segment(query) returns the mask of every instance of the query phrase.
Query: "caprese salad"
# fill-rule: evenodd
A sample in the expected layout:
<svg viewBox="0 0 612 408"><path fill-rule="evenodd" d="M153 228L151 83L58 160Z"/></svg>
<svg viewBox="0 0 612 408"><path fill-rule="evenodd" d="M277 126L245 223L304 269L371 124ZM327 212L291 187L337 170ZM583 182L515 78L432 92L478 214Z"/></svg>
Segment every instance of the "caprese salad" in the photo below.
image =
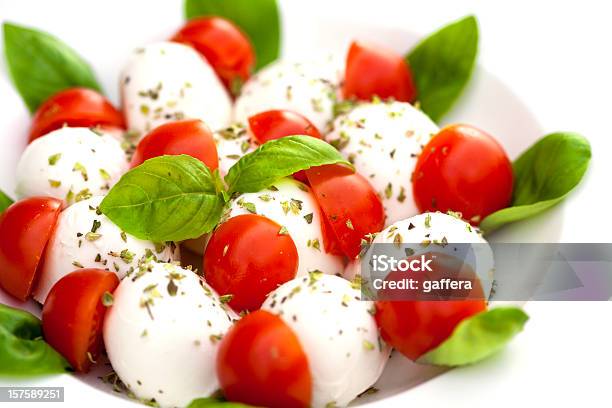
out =
<svg viewBox="0 0 612 408"><path fill-rule="evenodd" d="M458 34L478 30L473 17L456 22L425 39L405 57L381 45L352 41L345 54L298 61L280 59L255 70L279 44L265 43L275 36L253 34L253 25L228 8L222 16L206 15L206 1L189 1L187 11L198 9L205 17L193 17L168 40L137 47L120 75L120 108L115 107L101 92L90 69L75 53L50 35L5 22L5 49L10 72L33 115L28 144L17 166L16 203L0 194L0 288L21 302L32 298L42 306L42 322L22 311L0 304L0 358L2 375L33 375L71 370L85 374L106 355L113 369L113 385L135 400L162 407L202 407L222 400L265 407L343 407L364 393L372 392L392 353L425 364L452 366L474 363L496 352L523 328L528 316L516 307L489 307L493 264L481 265L474 272L484 291L481 299L422 301L368 299L363 292L360 268L365 247L371 244L441 246L456 242L487 245L486 234L509 222L529 217L560 201L580 180L590 157L589 144L579 134L559 133L546 136L512 163L497 139L471 124L436 124L469 79L474 36ZM64 78L46 78L52 85L37 89L38 72L24 72L21 49L43 37L47 48L34 58L61 59ZM248 11L272 33L278 32L278 11L263 7ZM200 253L202 264L181 263L180 250ZM467 51L460 56L443 55L445 40ZM547 180L539 173L547 165ZM573 171L570 185L564 176Z"/></svg>

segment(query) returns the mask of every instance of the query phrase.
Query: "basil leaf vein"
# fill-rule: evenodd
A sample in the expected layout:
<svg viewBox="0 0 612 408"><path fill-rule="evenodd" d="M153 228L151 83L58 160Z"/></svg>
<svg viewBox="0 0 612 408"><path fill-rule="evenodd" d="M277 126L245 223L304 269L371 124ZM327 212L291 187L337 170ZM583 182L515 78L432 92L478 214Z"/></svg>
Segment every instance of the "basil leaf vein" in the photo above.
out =
<svg viewBox="0 0 612 408"><path fill-rule="evenodd" d="M40 320L28 312L0 304L0 375L7 376L29 376L62 373L70 369L68 362L48 344L42 338L42 330Z"/></svg>
<svg viewBox="0 0 612 408"><path fill-rule="evenodd" d="M11 78L26 105L31 112L35 112L38 107L47 99L54 94L64 89L79 86L101 91L100 87L90 66L71 48L57 38L47 33L10 23L3 23L5 55Z"/></svg>
<svg viewBox="0 0 612 408"><path fill-rule="evenodd" d="M278 58L280 51L280 45L281 39L279 9L276 0L185 0L185 14L188 19L200 16L217 16L225 18L239 26L250 39L256 54L256 69L259 69Z"/></svg>
<svg viewBox="0 0 612 408"><path fill-rule="evenodd" d="M514 186L512 206L498 211L488 216L481 222L480 227L483 232L490 232L506 224L528 218L538 214L562 201L580 182L588 167L591 156L591 150L589 142L582 136L576 133L568 132L560 132L546 135L523 153L513 164L514 178Z"/></svg>
<svg viewBox="0 0 612 408"><path fill-rule="evenodd" d="M431 119L437 122L449 111L468 83L475 65L478 49L479 31L476 17L468 16L456 22L449 24L421 41L406 57L414 76L418 93L417 97L422 110L429 115Z"/></svg>
<svg viewBox="0 0 612 408"><path fill-rule="evenodd" d="M210 170L200 161L186 154L176 156L161 156L146 161L141 165L131 170L122 177L101 203L100 209L105 215L126 232L138 238L159 242L168 241L179 241L198 237L214 228L221 216L225 202L218 190L217 185Z"/></svg>
<svg viewBox="0 0 612 408"><path fill-rule="evenodd" d="M229 193L240 192L244 193L261 191L280 179L298 171L321 165L336 164L343 164L353 167L350 163L344 159L336 149L325 141L309 136L295 135L297 136L289 136L266 142L254 151L244 156L231 167L225 179L228 186Z"/></svg>
<svg viewBox="0 0 612 408"><path fill-rule="evenodd" d="M438 346L421 357L418 361L423 363L446 366L458 366L475 363L490 356L500 350L517 334L521 331L528 319L528 315L520 308L512 307L498 307L478 314L464 320L456 327L451 336Z"/></svg>

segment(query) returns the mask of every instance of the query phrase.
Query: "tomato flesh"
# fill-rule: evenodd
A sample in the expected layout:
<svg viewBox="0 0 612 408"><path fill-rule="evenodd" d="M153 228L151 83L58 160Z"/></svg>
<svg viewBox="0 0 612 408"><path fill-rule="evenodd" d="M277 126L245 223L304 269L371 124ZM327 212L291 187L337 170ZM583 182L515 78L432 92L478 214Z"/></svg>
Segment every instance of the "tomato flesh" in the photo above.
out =
<svg viewBox="0 0 612 408"><path fill-rule="evenodd" d="M123 116L106 98L94 90L83 88L71 88L59 92L53 95L40 106L33 117L29 138L30 142L41 136L64 126L77 127L89 127L100 126L104 128L126 128Z"/></svg>
<svg viewBox="0 0 612 408"><path fill-rule="evenodd" d="M178 42L192 46L206 58L227 88L231 90L236 81L245 82L249 77L255 65L255 52L248 38L238 27L228 20L218 17L203 17L190 20L173 36L172 41Z"/></svg>
<svg viewBox="0 0 612 408"><path fill-rule="evenodd" d="M359 254L361 247L361 241L368 234L378 232L383 229L385 217L384 210L381 199L367 180L347 167L336 165L328 165L311 168L305 171L316 198L335 235L344 254L350 258L354 258Z"/></svg>
<svg viewBox="0 0 612 408"><path fill-rule="evenodd" d="M219 347L217 358L217 372L220 384L224 394L230 401L242 402L250 405L277 408L298 408L310 406L312 390L312 381L307 358L294 332L277 316L265 311L260 310L249 314L236 323L224 337Z"/></svg>
<svg viewBox="0 0 612 408"><path fill-rule="evenodd" d="M63 277L52 288L44 304L42 314L42 322L44 338L50 345L65 357L77 372L87 372L103 348L102 339L102 325L106 310L106 306L102 302L102 298L106 292L112 293L119 284L119 279L115 273L99 269L79 269Z"/></svg>
<svg viewBox="0 0 612 408"><path fill-rule="evenodd" d="M409 65L402 56L391 50L375 45L358 42L353 42L350 46L346 61L345 78L343 86L343 93L345 98L355 98L361 100L370 100L375 96L385 99L391 98L398 101L411 102L415 100L417 92Z"/></svg>
<svg viewBox="0 0 612 408"><path fill-rule="evenodd" d="M254 310L259 308L265 299L267 294L282 284L294 278L298 267L298 253L292 238L285 232L281 231L281 226L266 217L253 214L246 214L231 218L219 226L210 238L204 254L204 272L206 281L221 295L233 295L229 304L235 311Z"/></svg>
<svg viewBox="0 0 612 408"><path fill-rule="evenodd" d="M471 126L463 125L452 125L443 129L429 141L418 159L413 176L413 191L416 203L420 211L453 211L461 213L463 218L476 225L486 216L509 205L512 197L513 179L512 164L501 146L488 134Z"/></svg>
<svg viewBox="0 0 612 408"><path fill-rule="evenodd" d="M211 170L218 169L218 156L216 147L212 133L208 127L200 120L181 120L164 124L157 127L150 132L139 142L130 164L132 168L141 164L145 161L152 158L164 155L179 155L183 154L191 156L201 161Z"/></svg>
<svg viewBox="0 0 612 408"><path fill-rule="evenodd" d="M18 299L25 301L30 295L34 286L45 248L52 235L63 205L63 201L50 197L31 197L15 203L5 210L0 217L0 285L5 291Z"/></svg>

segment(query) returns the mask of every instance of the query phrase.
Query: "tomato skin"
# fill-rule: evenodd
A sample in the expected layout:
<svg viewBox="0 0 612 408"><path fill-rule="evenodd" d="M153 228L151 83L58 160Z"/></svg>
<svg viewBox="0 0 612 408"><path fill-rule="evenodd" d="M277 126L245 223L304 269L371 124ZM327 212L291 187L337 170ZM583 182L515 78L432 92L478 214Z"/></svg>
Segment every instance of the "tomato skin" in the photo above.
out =
<svg viewBox="0 0 612 408"><path fill-rule="evenodd" d="M486 216L509 205L512 197L513 179L512 164L503 149L490 135L472 126L459 124L446 127L430 140L417 161L413 175L413 192L417 206L421 212L430 211L453 211L460 212L463 218L476 225Z"/></svg>
<svg viewBox="0 0 612 408"><path fill-rule="evenodd" d="M200 120L192 120L190 119L171 122L160 125L147 134L138 144L130 165L133 168L152 158L164 155L179 155L184 154L189 155L203 162L210 170L214 170L218 168L218 157L216 147L211 130Z"/></svg>
<svg viewBox="0 0 612 408"><path fill-rule="evenodd" d="M336 237L345 255L353 259L360 253L361 241L367 234L381 231L384 226L385 215L381 199L367 180L362 176L348 168L337 165L328 165L311 168L305 171L316 198Z"/></svg>
<svg viewBox="0 0 612 408"><path fill-rule="evenodd" d="M34 115L30 131L29 142L52 131L60 128L65 125L73 127L89 127L98 126L112 128L125 128L124 116L104 96L93 90L85 88L69 88L53 95L40 106Z"/></svg>
<svg viewBox="0 0 612 408"><path fill-rule="evenodd" d="M5 210L0 217L0 285L6 292L23 301L29 297L36 281L38 269L42 259L46 245L52 235L63 205L63 201L49 197L31 197L15 203Z"/></svg>
<svg viewBox="0 0 612 408"><path fill-rule="evenodd" d="M458 300L454 301L441 300L437 301L377 301L375 318L380 328L381 336L385 341L411 360L416 360L427 352L435 348L450 336L455 328L461 321L486 309L486 304L484 300Z"/></svg>
<svg viewBox="0 0 612 408"><path fill-rule="evenodd" d="M99 269L79 269L65 276L56 283L51 290L44 304L42 314L42 324L45 340L55 349L65 357L77 372L87 372L92 364L87 354L89 352L95 361L102 349L102 326L106 308L102 303L102 297L105 292L113 293L119 283L119 279L115 273Z"/></svg>
<svg viewBox="0 0 612 408"><path fill-rule="evenodd" d="M355 98L361 100L370 100L375 96L385 99L392 98L398 101L411 102L416 99L417 92L409 65L402 56L391 50L374 45L354 41L350 46L346 61L345 80L343 86L343 93L345 98Z"/></svg>
<svg viewBox="0 0 612 408"><path fill-rule="evenodd" d="M318 129L305 117L299 113L288 110L271 110L259 113L248 118L249 126L252 136L257 144L262 144L268 141L278 139L286 136L299 135L306 135L321 139L323 138ZM307 178L303 170L292 175L296 179L307 184Z"/></svg>
<svg viewBox="0 0 612 408"><path fill-rule="evenodd" d="M233 296L229 304L235 311L254 310L259 308L269 293L280 285L294 278L298 267L298 253L292 238L287 234L279 234L281 226L268 218L253 214L246 214L230 218L216 229L209 241L204 254L204 272L206 281L221 295L232 294Z"/></svg>
<svg viewBox="0 0 612 408"><path fill-rule="evenodd" d="M247 315L235 324L224 337L219 348L217 358L217 372L220 384L225 396L230 400L257 406L288 408L298 408L310 406L312 390L312 381L307 358L295 334L279 317L265 311L259 310Z"/></svg>
<svg viewBox="0 0 612 408"><path fill-rule="evenodd" d="M231 90L233 82L237 80L244 82L248 79L255 65L255 53L253 47L248 38L238 27L228 20L218 17L202 17L190 20L172 37L172 41L182 43L193 47L206 58L227 88Z"/></svg>

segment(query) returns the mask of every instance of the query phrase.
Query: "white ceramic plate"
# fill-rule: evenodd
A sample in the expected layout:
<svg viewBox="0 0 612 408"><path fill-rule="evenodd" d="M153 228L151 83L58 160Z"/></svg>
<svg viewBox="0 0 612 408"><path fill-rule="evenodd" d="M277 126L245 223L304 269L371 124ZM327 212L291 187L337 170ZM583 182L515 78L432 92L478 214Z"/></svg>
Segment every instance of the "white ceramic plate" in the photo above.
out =
<svg viewBox="0 0 612 408"><path fill-rule="evenodd" d="M98 3L65 1L58 3L1 3L0 16L8 16L18 22L46 30L57 35L76 49L90 61L111 99L117 103L118 73L130 50L147 43L166 38L182 24L182 8L179 2L152 3L141 1ZM444 121L472 123L495 135L513 159L543 133L534 117L524 105L501 81L479 66L471 84L453 112ZM373 40L405 53L417 40L419 36L407 30L386 29L379 24L359 25L346 20L329 20L322 16L317 20L304 21L284 2L285 41L283 49L286 57L300 58L307 54L324 51L343 53L351 39ZM0 153L0 188L10 193L14 190L16 163L26 144L30 116L9 81L4 67L0 77L0 104L3 108L0 117L1 148ZM395 354L376 386L380 391L370 396L358 399L353 405L372 403L379 407L392 396L404 392L442 372L440 369L416 365ZM495 241L538 242L554 242L558 240L563 220L563 210L558 208L533 219L510 227L492 237ZM85 376L62 376L53 380L35 380L36 384L65 385L83 397L95 398L98 402L107 401L114 406L129 406L131 402L119 399L96 377L110 371L110 367L101 366L96 371ZM0 302L17 305L13 299L0 292ZM35 304L20 305L36 313L40 310Z"/></svg>

